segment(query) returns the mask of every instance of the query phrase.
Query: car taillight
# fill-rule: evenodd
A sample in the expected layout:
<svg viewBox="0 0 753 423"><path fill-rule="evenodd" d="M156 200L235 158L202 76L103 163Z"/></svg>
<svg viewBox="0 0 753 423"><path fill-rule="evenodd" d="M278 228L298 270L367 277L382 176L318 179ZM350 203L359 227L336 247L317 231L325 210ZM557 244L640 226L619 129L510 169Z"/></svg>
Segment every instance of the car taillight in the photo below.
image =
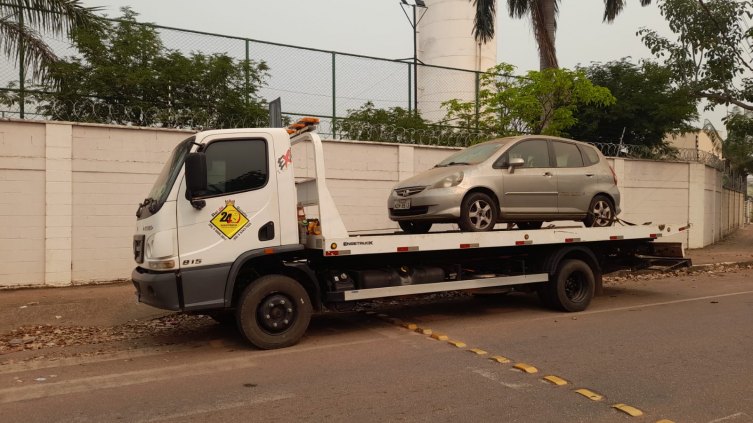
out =
<svg viewBox="0 0 753 423"><path fill-rule="evenodd" d="M614 184L617 185L618 181L617 180L616 174L612 166L609 166L611 172L613 177Z"/></svg>

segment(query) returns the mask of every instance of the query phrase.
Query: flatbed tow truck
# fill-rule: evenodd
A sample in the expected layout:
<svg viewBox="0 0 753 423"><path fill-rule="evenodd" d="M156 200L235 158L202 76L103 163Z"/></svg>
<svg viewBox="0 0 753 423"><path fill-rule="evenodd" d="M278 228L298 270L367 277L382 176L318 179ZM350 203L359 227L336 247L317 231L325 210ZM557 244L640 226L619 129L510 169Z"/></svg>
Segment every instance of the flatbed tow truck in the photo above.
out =
<svg viewBox="0 0 753 423"><path fill-rule="evenodd" d="M424 234L393 233L349 235L326 185L323 149L314 118L305 118L287 128L213 130L198 133L177 145L145 201L139 205L133 247L136 266L131 276L140 302L162 309L207 314L221 321L233 321L248 342L263 350L295 345L306 332L312 313L340 309L361 300L450 291L501 287L537 292L545 305L566 312L583 311L601 288L602 275L616 270L642 267L646 257L666 256L667 249L655 240L686 230L687 226L665 224L619 225L598 228L560 227L531 230L497 230L486 232L432 232ZM313 177L295 177L292 161L292 146L309 142L314 157ZM305 219L313 211L316 219Z"/></svg>

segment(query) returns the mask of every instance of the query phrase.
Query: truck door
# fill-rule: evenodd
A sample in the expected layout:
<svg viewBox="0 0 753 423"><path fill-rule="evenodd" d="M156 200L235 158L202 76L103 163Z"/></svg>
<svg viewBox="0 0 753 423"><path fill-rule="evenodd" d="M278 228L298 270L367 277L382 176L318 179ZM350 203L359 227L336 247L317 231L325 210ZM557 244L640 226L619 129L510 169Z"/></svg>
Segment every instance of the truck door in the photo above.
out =
<svg viewBox="0 0 753 423"><path fill-rule="evenodd" d="M204 207L196 208L185 197L185 180L181 183L177 207L178 244L185 309L202 308L216 304L220 307L224 300L225 283L231 266L235 259L246 251L280 245L280 240L276 174L273 162L273 143L269 134L235 134L214 135L204 141L207 167L207 192L199 194L205 202Z"/></svg>

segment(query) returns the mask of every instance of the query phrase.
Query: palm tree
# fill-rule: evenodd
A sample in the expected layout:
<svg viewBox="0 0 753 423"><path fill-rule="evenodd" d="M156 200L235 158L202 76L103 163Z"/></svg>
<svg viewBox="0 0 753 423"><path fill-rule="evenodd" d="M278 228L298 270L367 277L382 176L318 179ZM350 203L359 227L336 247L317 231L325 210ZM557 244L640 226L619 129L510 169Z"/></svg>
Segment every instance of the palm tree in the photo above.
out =
<svg viewBox="0 0 753 423"><path fill-rule="evenodd" d="M510 17L519 18L530 14L532 24L539 51L540 61L540 69L557 68L558 64L556 55L555 38L557 26L556 20L559 9L559 0L507 0ZM473 33L477 42L486 43L494 37L494 24L496 12L496 5L495 0L470 0L476 9ZM623 9L625 5L625 0L604 0L605 8L603 21L611 23ZM650 5L652 0L639 0L642 6Z"/></svg>
<svg viewBox="0 0 753 423"><path fill-rule="evenodd" d="M67 36L71 31L84 27L97 27L101 25L102 19L93 13L101 8L88 8L83 6L79 0L4 0L0 5L0 47L8 58L19 64L21 84L25 83L25 70L31 70L32 80L42 80L47 78L49 67L59 59L43 39L43 34L51 36Z"/></svg>

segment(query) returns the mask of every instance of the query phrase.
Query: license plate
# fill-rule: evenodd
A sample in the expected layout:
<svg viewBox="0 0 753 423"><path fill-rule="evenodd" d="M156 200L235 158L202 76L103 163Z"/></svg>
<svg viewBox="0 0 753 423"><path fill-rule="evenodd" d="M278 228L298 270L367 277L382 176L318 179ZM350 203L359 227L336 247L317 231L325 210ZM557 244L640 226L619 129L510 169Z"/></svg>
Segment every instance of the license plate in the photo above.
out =
<svg viewBox="0 0 753 423"><path fill-rule="evenodd" d="M405 210L410 209L411 205L411 200L409 199L398 199L400 200L395 200L393 209L398 210Z"/></svg>

